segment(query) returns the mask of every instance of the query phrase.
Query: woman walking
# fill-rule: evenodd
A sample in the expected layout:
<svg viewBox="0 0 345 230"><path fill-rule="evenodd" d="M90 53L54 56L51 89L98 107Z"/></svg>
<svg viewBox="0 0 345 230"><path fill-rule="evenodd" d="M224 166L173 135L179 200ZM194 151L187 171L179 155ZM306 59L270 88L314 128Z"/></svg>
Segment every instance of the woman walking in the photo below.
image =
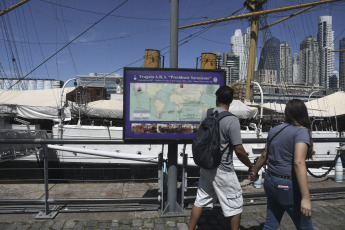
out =
<svg viewBox="0 0 345 230"><path fill-rule="evenodd" d="M257 174L261 167L267 162L267 168L264 183L264 187L267 197L267 211L264 229L277 229L285 211L289 214L297 229L313 229L311 214L311 203L308 185L307 172L305 160L310 158L314 155L310 127L310 122L306 106L301 100L293 99L286 104L285 113L285 122L271 129L268 135L265 149L259 158L249 176L251 180L257 180Z"/></svg>

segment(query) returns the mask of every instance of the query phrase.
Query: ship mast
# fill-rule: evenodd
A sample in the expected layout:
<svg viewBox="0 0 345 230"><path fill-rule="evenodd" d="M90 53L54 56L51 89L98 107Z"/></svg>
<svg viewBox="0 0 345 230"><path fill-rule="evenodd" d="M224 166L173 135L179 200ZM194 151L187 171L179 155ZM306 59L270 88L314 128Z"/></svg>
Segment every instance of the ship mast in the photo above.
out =
<svg viewBox="0 0 345 230"><path fill-rule="evenodd" d="M251 18L251 25L250 46L249 55L247 76L246 83L246 92L245 99L249 101L252 95L251 82L253 80L254 76L256 53L258 37L258 16L263 15L280 12L303 8L311 8L318 5L334 2L341 1L339 0L323 0L315 2L308 3L290 6L278 8L267 10L262 10L262 6L268 1L266 0L245 0L244 6L252 12L250 13L232 16L227 17L188 25L179 27L179 29L182 29L197 26L227 21L247 18Z"/></svg>
<svg viewBox="0 0 345 230"><path fill-rule="evenodd" d="M251 85L252 80L254 80L254 75L256 55L258 36L258 28L259 16L256 16L251 18L251 23L250 44L249 50L248 67L247 73L246 90L246 95L245 99L249 101L252 97L252 93L253 91ZM253 12L256 12L262 9L262 5L268 0L262 2L259 0L250 1L248 0L243 5Z"/></svg>
<svg viewBox="0 0 345 230"><path fill-rule="evenodd" d="M12 6L5 10L0 12L0 16L2 16L7 13L24 4L29 1L31 0L24 0Z"/></svg>

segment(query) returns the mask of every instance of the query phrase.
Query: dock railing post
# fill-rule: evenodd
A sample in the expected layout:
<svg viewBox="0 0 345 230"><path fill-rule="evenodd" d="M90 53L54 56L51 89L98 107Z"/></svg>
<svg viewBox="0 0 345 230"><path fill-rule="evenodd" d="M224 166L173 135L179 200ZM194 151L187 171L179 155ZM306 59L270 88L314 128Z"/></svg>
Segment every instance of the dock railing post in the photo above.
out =
<svg viewBox="0 0 345 230"><path fill-rule="evenodd" d="M173 143L168 145L168 182L167 197L167 201L163 211L162 209L159 216L161 217L185 216L188 215L182 209L177 202L177 163L178 145L177 143Z"/></svg>
<svg viewBox="0 0 345 230"><path fill-rule="evenodd" d="M158 197L159 195L158 199L161 203L161 210L165 209L164 208L164 182L163 165L163 153L162 151L159 155L158 162Z"/></svg>
<svg viewBox="0 0 345 230"><path fill-rule="evenodd" d="M49 209L49 205L48 198L49 200L49 195L48 170L48 151L47 144L43 144L44 158L44 177L45 195L45 210L38 213L35 217L35 219L54 219L55 217L58 213L58 211L50 211Z"/></svg>
<svg viewBox="0 0 345 230"><path fill-rule="evenodd" d="M185 154L186 144L184 144L183 153L182 173L181 191L181 208L183 211L184 207L184 193L186 192L187 188L187 170L186 170L188 163L188 154Z"/></svg>
<svg viewBox="0 0 345 230"><path fill-rule="evenodd" d="M343 181L343 167L341 159L341 156L339 152L338 155L339 153L335 166L335 176L334 178L335 182L342 183Z"/></svg>

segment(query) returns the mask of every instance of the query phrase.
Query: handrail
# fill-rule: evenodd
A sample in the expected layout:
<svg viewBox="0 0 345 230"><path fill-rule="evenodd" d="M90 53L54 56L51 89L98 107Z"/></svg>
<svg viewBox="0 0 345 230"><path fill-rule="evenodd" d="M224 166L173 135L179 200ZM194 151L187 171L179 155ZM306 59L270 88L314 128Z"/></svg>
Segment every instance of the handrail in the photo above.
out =
<svg viewBox="0 0 345 230"><path fill-rule="evenodd" d="M90 204L102 204L123 203L131 203L148 201L159 202L158 197L129 197L127 198L85 198L81 199L81 198L58 199L54 198L54 199L49 198L48 200L49 204L85 204L85 203ZM0 204L16 204L16 205L20 204L29 205L40 205L45 203L45 199L0 199Z"/></svg>
<svg viewBox="0 0 345 230"><path fill-rule="evenodd" d="M43 139L39 138L31 139L26 139L22 138L16 139L10 139L0 138L0 144L117 144L121 145L126 144L141 145L144 143L140 141L134 142L127 142L121 139L64 139ZM338 138L313 138L313 142L345 142L345 137L340 137ZM242 141L244 143L265 143L267 138L243 138ZM145 142L145 144L166 144L170 142L163 142L163 140L156 140L151 142ZM192 143L192 140L181 140L181 144L185 143L190 144Z"/></svg>

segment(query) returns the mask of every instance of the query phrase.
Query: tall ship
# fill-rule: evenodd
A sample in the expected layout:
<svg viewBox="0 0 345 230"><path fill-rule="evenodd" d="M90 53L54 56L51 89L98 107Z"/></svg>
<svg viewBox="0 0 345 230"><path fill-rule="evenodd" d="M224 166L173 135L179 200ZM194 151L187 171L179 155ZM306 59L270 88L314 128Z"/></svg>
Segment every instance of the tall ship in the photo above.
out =
<svg viewBox="0 0 345 230"><path fill-rule="evenodd" d="M103 76L90 76L90 79L101 79L104 83L94 87L87 87L80 82L80 78L72 78L62 86L54 88L48 86L42 90L13 90L24 80L20 78L13 79L9 87L5 87L5 79L0 80L4 83L0 93L0 109L2 115L0 119L0 139L24 138L80 140L114 140L114 144L72 144L48 144L48 160L60 165L74 163L89 165L109 165L113 164L132 167L150 165L156 165L161 153L166 160L168 153L167 144L135 144L121 143L123 139L124 113L122 90L122 80L118 75L110 79L107 73ZM237 99L233 101L229 111L237 116L241 121L242 128L241 132L244 145L250 159L253 163L263 151L265 144L263 140L267 137L268 130L283 121L284 104L272 102L264 103L264 97L261 91L261 85L255 82L253 91L253 85L255 70L259 17L265 13L262 7L266 1L245 1L244 6L251 11L248 15L244 14L228 17L221 20L229 20L233 17L238 19L245 18L251 18L250 41L246 79L231 85L237 93ZM343 118L345 111L342 101L345 96L344 92L340 91L317 99L306 102L312 121L312 136L317 139L338 138L344 137ZM316 153L313 159L307 162L311 174L320 175L332 168L341 151L342 142L315 142L314 147ZM5 144L0 146L1 162L29 162L42 163L42 147L37 144ZM192 159L191 144L178 144L178 163L182 164L184 155L188 156L188 166L197 167ZM217 56L212 54L206 58L202 59L202 68L207 69L211 66L216 66ZM336 1L321 1L315 3L303 4L293 9L306 9L310 7ZM246 167L234 155L234 162L235 170L246 171ZM193 26L206 25L220 22L213 20L180 27L182 29ZM112 84L114 92L109 94L103 86ZM66 87L70 81L76 83L75 87ZM108 100L110 95L114 95L113 100ZM243 91L239 90L241 85L245 86ZM253 102L257 94L257 103ZM298 96L290 95L293 99ZM152 60L152 56L147 56ZM279 9L283 11L288 9Z"/></svg>

